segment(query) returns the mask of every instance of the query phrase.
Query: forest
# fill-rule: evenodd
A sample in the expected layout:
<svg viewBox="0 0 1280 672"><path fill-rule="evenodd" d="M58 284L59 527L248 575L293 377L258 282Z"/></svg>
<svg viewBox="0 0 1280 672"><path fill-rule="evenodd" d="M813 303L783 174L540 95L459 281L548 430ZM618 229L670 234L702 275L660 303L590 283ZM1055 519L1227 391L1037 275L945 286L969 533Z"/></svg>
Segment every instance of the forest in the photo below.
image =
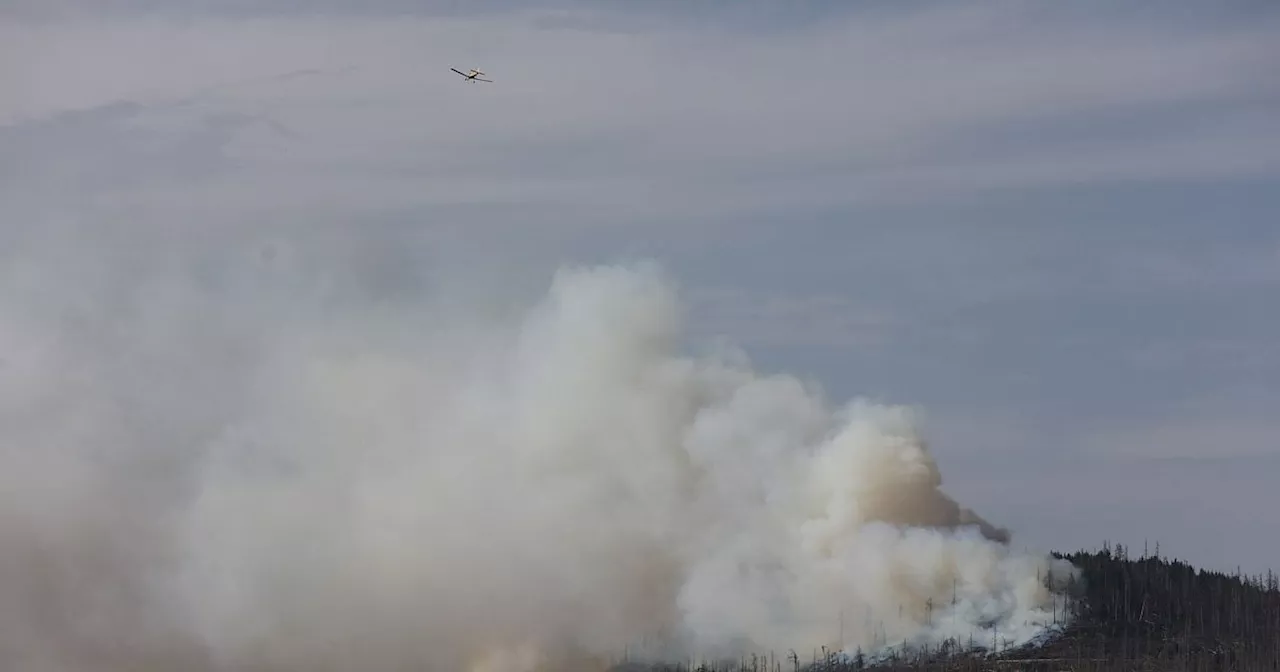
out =
<svg viewBox="0 0 1280 672"><path fill-rule="evenodd" d="M1199 570L1185 562L1160 556L1158 543L1153 552L1134 557L1126 546L1105 544L1101 550L1053 554L1080 567L1083 580L1073 585L1064 620L1068 624L1062 633L1046 645L994 652L976 652L958 646L873 663L860 654L851 659L828 652L770 654L710 667L620 665L615 671L680 672L817 672L924 670L963 672L987 670L1102 672L1148 670L1164 672L1249 671L1280 670L1280 576L1272 572L1257 576Z"/></svg>

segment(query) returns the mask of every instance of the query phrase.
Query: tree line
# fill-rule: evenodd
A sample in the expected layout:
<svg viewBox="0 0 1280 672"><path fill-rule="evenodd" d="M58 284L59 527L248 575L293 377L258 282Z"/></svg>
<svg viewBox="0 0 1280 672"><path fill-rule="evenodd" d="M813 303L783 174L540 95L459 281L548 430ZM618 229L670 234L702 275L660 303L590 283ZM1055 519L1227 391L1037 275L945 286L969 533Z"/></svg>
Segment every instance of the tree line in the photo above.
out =
<svg viewBox="0 0 1280 672"><path fill-rule="evenodd" d="M1157 543L1154 552L1132 557L1129 547L1106 544L1100 550L1053 554L1079 567L1082 580L1070 584L1062 621L1069 623L1064 632L1046 645L991 653L973 653L965 643L955 642L932 651L922 651L874 664L859 652L851 658L827 650L802 656L791 650L780 655L768 654L714 666L620 666L616 669L687 672L843 672L850 670L929 670L961 672L984 670L1043 670L1085 672L1156 670L1163 672L1280 671L1280 575L1270 571L1260 575L1206 571L1179 560L1161 557Z"/></svg>

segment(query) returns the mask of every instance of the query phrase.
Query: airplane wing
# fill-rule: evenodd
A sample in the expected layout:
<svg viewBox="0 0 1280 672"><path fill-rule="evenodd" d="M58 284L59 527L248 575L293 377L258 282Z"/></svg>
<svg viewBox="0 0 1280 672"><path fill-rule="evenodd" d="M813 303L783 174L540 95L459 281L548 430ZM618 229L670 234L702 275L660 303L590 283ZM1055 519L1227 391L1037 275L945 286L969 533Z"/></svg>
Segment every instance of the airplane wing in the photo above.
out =
<svg viewBox="0 0 1280 672"><path fill-rule="evenodd" d="M476 77L475 79L476 81L489 82L493 83L493 80L484 79L482 78Z"/></svg>
<svg viewBox="0 0 1280 672"><path fill-rule="evenodd" d="M449 69L456 73L463 76L463 77L467 77L468 75L452 67Z"/></svg>

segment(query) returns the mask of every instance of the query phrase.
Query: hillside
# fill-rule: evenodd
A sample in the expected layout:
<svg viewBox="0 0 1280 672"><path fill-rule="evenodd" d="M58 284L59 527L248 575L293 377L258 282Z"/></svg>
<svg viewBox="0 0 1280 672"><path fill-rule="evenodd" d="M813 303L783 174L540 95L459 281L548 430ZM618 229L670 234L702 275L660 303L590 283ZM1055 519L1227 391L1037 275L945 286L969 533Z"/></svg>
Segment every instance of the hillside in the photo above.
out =
<svg viewBox="0 0 1280 672"><path fill-rule="evenodd" d="M1026 652L1025 657L1062 658L1077 662L1068 669L1085 670L1139 669L1182 670L1280 670L1280 577L1273 573L1262 576L1229 575L1197 569L1186 563L1161 557L1158 552L1134 559L1126 548L1119 546L1092 553L1059 554L1083 570L1085 586L1075 605L1075 620L1063 638L1035 652Z"/></svg>
<svg viewBox="0 0 1280 672"><path fill-rule="evenodd" d="M841 672L855 669L898 670L1063 670L1105 672L1124 670L1156 670L1167 672L1226 670L1247 671L1280 670L1280 575L1248 576L1199 570L1186 563L1161 557L1158 551L1134 559L1123 545L1094 552L1056 553L1082 569L1083 580L1072 596L1070 626L1047 645L986 655L947 655L939 653L877 664L836 659L814 662L812 655L794 659L792 653L718 668L725 671L759 672L801 670ZM657 668L674 672L683 667Z"/></svg>

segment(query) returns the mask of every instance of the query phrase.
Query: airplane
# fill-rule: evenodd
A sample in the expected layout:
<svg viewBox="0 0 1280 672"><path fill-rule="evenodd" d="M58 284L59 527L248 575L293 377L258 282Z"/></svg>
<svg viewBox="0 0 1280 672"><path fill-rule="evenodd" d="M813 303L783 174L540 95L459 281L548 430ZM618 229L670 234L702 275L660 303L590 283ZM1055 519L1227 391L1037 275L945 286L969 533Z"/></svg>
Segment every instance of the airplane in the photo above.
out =
<svg viewBox="0 0 1280 672"><path fill-rule="evenodd" d="M484 72L474 68L467 73L460 71L455 68L449 68L454 72L464 77L469 82L476 81L491 82L493 81L478 76L485 74Z"/></svg>

